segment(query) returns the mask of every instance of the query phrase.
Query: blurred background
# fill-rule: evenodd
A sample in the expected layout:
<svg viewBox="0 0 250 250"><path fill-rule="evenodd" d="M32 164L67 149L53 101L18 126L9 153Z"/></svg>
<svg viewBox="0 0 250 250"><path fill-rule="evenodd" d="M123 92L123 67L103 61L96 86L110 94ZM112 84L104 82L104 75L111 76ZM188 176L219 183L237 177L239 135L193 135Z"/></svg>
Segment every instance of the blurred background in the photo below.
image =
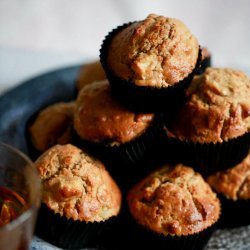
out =
<svg viewBox="0 0 250 250"><path fill-rule="evenodd" d="M244 0L137 0L38 0L0 0L0 91L2 92L16 85L29 78L53 69L89 62L98 58L100 46L105 35L113 28L125 22L144 19L150 13L154 13L181 19L197 37L201 45L207 46L212 54L212 58L214 66L233 67L250 72L250 12L250 0Z"/></svg>

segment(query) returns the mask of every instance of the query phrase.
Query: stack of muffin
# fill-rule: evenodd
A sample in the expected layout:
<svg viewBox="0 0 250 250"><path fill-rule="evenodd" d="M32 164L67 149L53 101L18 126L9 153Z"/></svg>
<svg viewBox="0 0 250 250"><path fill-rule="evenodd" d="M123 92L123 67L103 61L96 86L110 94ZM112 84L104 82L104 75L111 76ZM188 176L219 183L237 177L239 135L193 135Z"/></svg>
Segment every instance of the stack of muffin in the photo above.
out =
<svg viewBox="0 0 250 250"><path fill-rule="evenodd" d="M40 221L53 221L55 227L47 238L48 232L39 223L40 235L62 247L76 247L93 246L93 233L98 228L103 228L95 239L100 245L107 244L109 249L119 249L131 247L125 243L146 249L203 249L222 216L224 225L228 225L231 213L237 211L237 223L243 218L250 215L250 158L248 154L250 142L250 80L244 73L233 69L206 68L209 58L202 55L198 41L180 20L151 14L144 20L123 25L110 32L105 38L100 51L100 61L85 67L80 71L77 82L79 92L75 103L56 104L42 111L29 128L30 136L33 147L43 155L35 162L43 181L43 194L44 212L39 214ZM120 191L99 161L94 160L89 154L101 159L118 183L124 195L124 210L118 223L104 223L117 216L121 207ZM219 200L209 185L221 195L222 209ZM70 145L49 147L54 145L71 143L81 148ZM118 238L121 245L117 245L114 235ZM112 236L108 229L113 227ZM134 182L139 183L131 187Z"/></svg>

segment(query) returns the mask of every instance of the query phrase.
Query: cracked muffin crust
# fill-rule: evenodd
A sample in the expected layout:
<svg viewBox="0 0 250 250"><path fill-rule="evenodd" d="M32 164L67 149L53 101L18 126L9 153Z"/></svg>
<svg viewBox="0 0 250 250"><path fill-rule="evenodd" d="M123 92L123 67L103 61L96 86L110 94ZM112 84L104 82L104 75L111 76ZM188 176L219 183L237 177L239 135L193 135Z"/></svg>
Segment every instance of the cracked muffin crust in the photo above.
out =
<svg viewBox="0 0 250 250"><path fill-rule="evenodd" d="M53 105L49 106L40 112L35 120L29 129L29 134L33 145L39 152L43 152L52 146L58 144L68 144L71 140L71 133L73 125L74 101L69 103L57 103Z"/></svg>
<svg viewBox="0 0 250 250"><path fill-rule="evenodd" d="M140 114L129 111L114 99L111 95L111 90L108 81L104 80L105 81L96 82L83 88L79 94L76 103L76 107L74 115L74 127L77 133L82 139L97 143L102 142L121 144L131 141L141 135L151 124L155 114Z"/></svg>
<svg viewBox="0 0 250 250"><path fill-rule="evenodd" d="M99 81L106 79L106 75L104 71L100 62L99 61L95 61L95 62L90 63L82 66L78 74L76 82L77 82L77 88L79 91L85 86L92 83L92 82Z"/></svg>
<svg viewBox="0 0 250 250"><path fill-rule="evenodd" d="M169 125L169 130L177 137L181 140L191 140L192 142L207 143L214 143L226 141L230 139L236 138L249 132L250 130L250 80L246 74L241 71L227 68L207 68L203 74L199 76L195 76L189 87L186 91L187 101L180 111L176 121Z"/></svg>
<svg viewBox="0 0 250 250"><path fill-rule="evenodd" d="M215 191L222 194L227 198L235 201L240 199L249 200L250 198L250 154L248 154L248 156L240 163L234 167L225 171L221 172L219 172L209 177L208 177L207 181Z"/></svg>
<svg viewBox="0 0 250 250"><path fill-rule="evenodd" d="M150 14L146 19L138 22L134 22L114 36L109 47L107 59L107 64L111 71L119 77L140 86L149 86L158 88L171 86L182 80L190 74L194 69L198 60L199 50L199 45L197 39L192 35L187 27L179 20L172 18Z"/></svg>
<svg viewBox="0 0 250 250"><path fill-rule="evenodd" d="M131 214L138 223L146 228L158 233L166 235L171 235L184 236L198 233L209 227L219 220L220 212L220 203L208 184L204 181L200 174L194 172L192 168L179 164L174 167L166 165L159 170L154 172L130 190L127 198Z"/></svg>
<svg viewBox="0 0 250 250"><path fill-rule="evenodd" d="M118 214L121 206L121 193L118 187L114 181L110 176L101 162L91 157L73 145L68 144L66 145L57 145L46 151L43 155L39 157L35 164L41 177L43 190L42 200L47 206L50 209L57 213L70 219L88 222L97 222L104 221Z"/></svg>

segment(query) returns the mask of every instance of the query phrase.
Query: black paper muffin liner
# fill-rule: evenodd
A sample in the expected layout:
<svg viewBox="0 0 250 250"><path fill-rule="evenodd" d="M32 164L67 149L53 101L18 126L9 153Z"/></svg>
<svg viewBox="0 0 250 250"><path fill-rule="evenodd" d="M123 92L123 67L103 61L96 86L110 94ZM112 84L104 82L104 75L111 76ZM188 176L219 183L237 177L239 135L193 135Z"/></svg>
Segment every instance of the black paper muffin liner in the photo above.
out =
<svg viewBox="0 0 250 250"><path fill-rule="evenodd" d="M36 235L54 245L66 249L76 249L89 248L99 247L102 243L102 234L106 233L110 230L117 219L117 217L112 217L106 221L102 222L87 222L76 221L72 220L60 215L61 214L56 214L51 210L44 204L42 204L38 216L35 231Z"/></svg>
<svg viewBox="0 0 250 250"><path fill-rule="evenodd" d="M245 200L241 199L235 201L231 199L227 199L223 194L217 194L218 198L220 199L222 208L222 212L218 227L221 228L232 228L250 225L250 198L249 200Z"/></svg>
<svg viewBox="0 0 250 250"><path fill-rule="evenodd" d="M122 239L117 239L121 241L123 240L123 244L122 248L119 247L119 249L138 249L150 250L155 249L159 250L163 249L180 250L200 250L204 248L217 227L218 222L209 227L201 232L192 235L184 236L175 236L159 234L155 232L151 231L140 225L130 216L126 218L127 222L126 226L129 233ZM112 242L108 249L118 249L114 245L112 248Z"/></svg>
<svg viewBox="0 0 250 250"><path fill-rule="evenodd" d="M149 231L144 230L144 232L141 232L139 237L137 238L141 240L136 242L139 247L140 242L144 241L145 246L144 249L158 249L185 250L199 250L204 249L207 243L215 230L215 227L210 227L197 234L186 236L166 236L159 234L153 233Z"/></svg>
<svg viewBox="0 0 250 250"><path fill-rule="evenodd" d="M123 105L132 110L143 112L152 112L161 111L170 112L175 112L185 100L185 95L184 91L189 85L200 66L201 58L201 50L199 47L199 52L197 62L195 67L191 73L186 77L182 80L175 84L164 88L160 88L149 86L138 86L131 82L123 79L114 74L114 73L109 67L107 63L107 58L108 54L109 46L113 37L121 31L133 23L134 22L130 22L117 27L110 32L105 38L102 44L100 51L100 60L104 69L111 86L112 91L114 95Z"/></svg>
<svg viewBox="0 0 250 250"><path fill-rule="evenodd" d="M203 175L208 176L217 172L225 170L230 168L236 165L242 161L247 155L249 151L250 143L250 132L236 138L225 141L221 143L195 143L188 141L182 141L174 137L168 137L167 133L166 131L162 148L161 157L166 157L165 152L166 151L171 155L174 162L180 162L184 164L192 166L195 170L202 173Z"/></svg>
<svg viewBox="0 0 250 250"><path fill-rule="evenodd" d="M247 155L249 151L250 143L250 132L236 138L225 141L221 143L211 143L203 144L188 142L183 142L183 151L184 161L185 161L196 168L206 176L221 171L228 169L236 165L242 161Z"/></svg>
<svg viewBox="0 0 250 250"><path fill-rule="evenodd" d="M122 188L126 190L132 185L134 184L145 175L152 171L153 168L158 164L160 159L158 158L160 142L164 134L161 115L155 115L155 118L151 125L147 128L143 134L131 141L120 145L114 145L102 143L94 143L89 141L83 140L79 137L75 130L73 137L73 144L81 148L88 149L89 153L98 158L105 164L106 169L110 172L111 176L115 179Z"/></svg>

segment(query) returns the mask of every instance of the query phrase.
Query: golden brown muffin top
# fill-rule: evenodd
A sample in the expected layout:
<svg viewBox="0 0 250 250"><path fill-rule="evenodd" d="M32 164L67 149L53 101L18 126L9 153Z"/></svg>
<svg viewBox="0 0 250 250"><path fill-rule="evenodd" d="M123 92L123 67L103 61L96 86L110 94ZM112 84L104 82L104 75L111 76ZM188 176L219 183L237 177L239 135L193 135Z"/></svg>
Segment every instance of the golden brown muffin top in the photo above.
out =
<svg viewBox="0 0 250 250"><path fill-rule="evenodd" d="M74 102L68 103L57 103L53 105L49 106L40 112L35 120L29 129L29 134L31 138L31 141L33 145L38 151L43 152L52 146L58 144L68 144L71 140L71 132L73 124Z"/></svg>
<svg viewBox="0 0 250 250"><path fill-rule="evenodd" d="M138 22L135 22L118 33L112 40L109 48L107 62L111 70L117 75L122 78L133 82L139 86L167 87L176 83L188 76L194 69L198 58L199 46L197 39L192 35L187 27L179 20L162 16L158 16L154 14L150 14L146 19Z"/></svg>
<svg viewBox="0 0 250 250"><path fill-rule="evenodd" d="M250 153L243 161L234 167L225 171L219 172L209 177L207 181L212 187L216 192L221 193L226 197L229 199L235 200L242 199L250 199Z"/></svg>
<svg viewBox="0 0 250 250"><path fill-rule="evenodd" d="M100 142L117 143L117 144L129 142L140 135L151 125L154 115L152 114L139 114L131 112L117 102L111 95L111 90L108 81L96 82L83 88L78 95L76 102L76 108L74 118L74 127L79 136L83 139L93 142Z"/></svg>
<svg viewBox="0 0 250 250"><path fill-rule="evenodd" d="M167 235L178 235L176 236L196 234L202 231L217 222L220 215L220 203L208 184L204 181L200 174L194 172L193 169L180 164L173 167L166 165L158 171L156 171L143 180L133 188L130 191L128 195L128 202L131 213L136 221L141 225L155 232Z"/></svg>
<svg viewBox="0 0 250 250"><path fill-rule="evenodd" d="M100 81L106 79L106 76L101 64L99 61L96 61L91 63L83 65L80 69L79 73L78 74L76 82L77 82L77 89L80 90L86 85L96 81Z"/></svg>
<svg viewBox="0 0 250 250"><path fill-rule="evenodd" d="M250 80L246 74L241 71L225 68L207 68L203 74L195 77L186 92L187 102L181 110L176 121L171 124L169 128L170 131L181 140L190 140L194 142L205 143L213 142L213 143L226 141L230 139L235 138L249 132L250 128Z"/></svg>
<svg viewBox="0 0 250 250"><path fill-rule="evenodd" d="M68 144L66 145L56 145L45 152L35 163L35 165L39 172L42 181L43 191L42 200L49 208L55 212L70 219L88 222L93 222L104 221L119 213L121 202L121 194L119 188L106 170L102 163L89 156L85 153L73 145Z"/></svg>

